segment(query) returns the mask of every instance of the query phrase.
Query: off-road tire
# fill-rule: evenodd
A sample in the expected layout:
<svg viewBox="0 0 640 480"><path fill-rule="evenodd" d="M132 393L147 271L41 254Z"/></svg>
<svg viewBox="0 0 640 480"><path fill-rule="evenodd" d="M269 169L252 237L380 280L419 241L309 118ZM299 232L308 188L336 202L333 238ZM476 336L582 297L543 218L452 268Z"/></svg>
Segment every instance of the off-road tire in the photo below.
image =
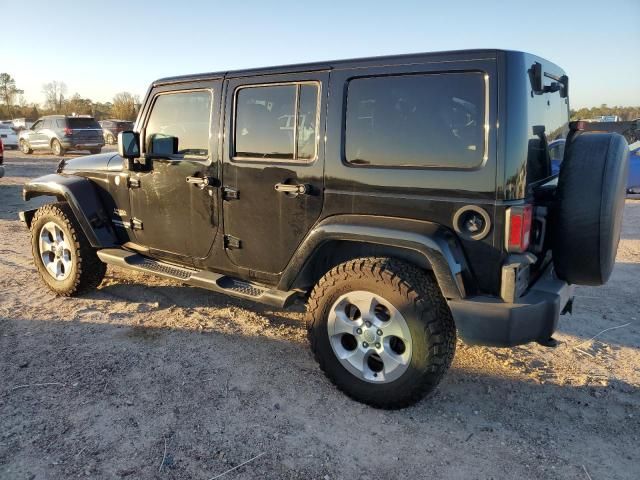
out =
<svg viewBox="0 0 640 480"><path fill-rule="evenodd" d="M622 227L622 219L625 203L625 193L628 176L628 145L623 136L615 133L589 133L577 135L566 147L564 159L560 169L556 194L556 206L551 224L551 239L555 272L560 278L577 285L602 285L610 278L614 265Z"/></svg>
<svg viewBox="0 0 640 480"><path fill-rule="evenodd" d="M64 156L65 152L65 151L58 139L54 139L51 143L51 150L54 155L59 156Z"/></svg>
<svg viewBox="0 0 640 480"><path fill-rule="evenodd" d="M308 301L306 320L308 339L316 361L329 379L341 390L353 399L378 408L393 409L406 407L420 400L435 388L451 364L454 356L456 343L456 329L450 310L435 280L430 273L403 261L390 258L367 257L351 260L334 267L319 280L312 292ZM400 377L389 383L371 383L356 377L347 370L336 357L329 341L327 326L328 313L335 301L343 294L357 290L369 291L384 298L402 313L411 332L412 342L412 357L408 368Z"/></svg>
<svg viewBox="0 0 640 480"><path fill-rule="evenodd" d="M30 146L26 140L20 140L20 147L21 151L25 154L32 154L33 152L32 148Z"/></svg>
<svg viewBox="0 0 640 480"><path fill-rule="evenodd" d="M89 243L68 204L62 202L45 205L37 210L34 216L30 227L34 262L40 276L49 289L61 296L76 296L96 288L102 281L106 272L106 264L100 261L95 250ZM69 276L63 280L57 280L50 275L46 269L41 258L39 248L39 233L47 222L53 222L61 228L72 247L71 251L73 267Z"/></svg>

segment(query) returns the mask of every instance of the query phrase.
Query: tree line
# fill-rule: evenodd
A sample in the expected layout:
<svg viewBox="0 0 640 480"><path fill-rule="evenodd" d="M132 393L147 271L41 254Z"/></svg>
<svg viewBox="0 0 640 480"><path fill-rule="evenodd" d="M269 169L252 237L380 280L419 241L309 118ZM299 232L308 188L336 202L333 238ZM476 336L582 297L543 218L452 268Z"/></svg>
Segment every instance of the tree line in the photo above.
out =
<svg viewBox="0 0 640 480"><path fill-rule="evenodd" d="M53 81L43 85L43 93L45 97L45 102L42 106L36 103L27 103L23 95L23 90L18 88L14 79L7 73L0 73L0 119L25 117L34 120L43 115L51 114L80 115L88 114L93 116L97 119L112 118L127 120L135 120L140 106L140 101L139 97L128 92L123 92L116 94L111 102L95 102L76 93L70 97L66 98L67 86L63 81ZM603 104L598 107L582 108L577 110L571 109L571 120L591 119L606 115L616 115L622 120L634 120L640 118L640 107L633 107L609 106Z"/></svg>
<svg viewBox="0 0 640 480"><path fill-rule="evenodd" d="M135 120L140 106L140 101L139 97L128 92L123 92L116 94L111 102L96 102L88 98L83 97L77 93L67 97L67 85L61 81L53 81L43 85L42 89L45 99L44 104L28 103L24 97L24 91L18 88L14 79L7 73L0 73L0 119L23 118L34 120L44 115L58 114L71 115L92 115L95 119L115 118L125 120Z"/></svg>
<svg viewBox="0 0 640 480"><path fill-rule="evenodd" d="M640 107L626 107L616 106L610 107L605 104L603 104L598 107L584 108L576 110L571 109L571 120L593 119L602 116L606 116L615 115L619 117L621 121L626 121L640 119Z"/></svg>

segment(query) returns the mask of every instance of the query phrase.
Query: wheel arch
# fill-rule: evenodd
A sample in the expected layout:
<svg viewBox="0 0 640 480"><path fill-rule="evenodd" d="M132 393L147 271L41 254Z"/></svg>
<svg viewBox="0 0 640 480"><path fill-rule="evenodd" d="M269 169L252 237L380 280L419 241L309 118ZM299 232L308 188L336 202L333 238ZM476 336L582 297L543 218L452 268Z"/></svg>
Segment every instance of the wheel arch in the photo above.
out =
<svg viewBox="0 0 640 480"><path fill-rule="evenodd" d="M398 218L361 215L337 215L323 220L311 230L299 247L283 273L278 288L283 289L300 289L307 290L325 273L339 263L363 256L385 256L402 259L423 269L432 271L445 298L458 299L466 297L468 292L470 276L462 249L452 233L440 225L429 222Z"/></svg>
<svg viewBox="0 0 640 480"><path fill-rule="evenodd" d="M71 175L52 174L37 178L25 184L23 188L23 197L25 201L41 196L47 196L54 197L59 201L67 203L70 207L82 230L92 247L97 248L104 248L118 245L116 234L110 220L94 187L87 178ZM19 217L30 227L36 209L31 209L19 213Z"/></svg>

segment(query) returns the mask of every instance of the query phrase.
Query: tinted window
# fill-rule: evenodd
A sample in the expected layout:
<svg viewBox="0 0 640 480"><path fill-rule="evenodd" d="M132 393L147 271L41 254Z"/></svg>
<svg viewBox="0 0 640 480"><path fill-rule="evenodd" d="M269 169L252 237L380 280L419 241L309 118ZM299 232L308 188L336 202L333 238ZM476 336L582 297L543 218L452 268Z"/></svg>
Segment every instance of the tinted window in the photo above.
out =
<svg viewBox="0 0 640 480"><path fill-rule="evenodd" d="M484 133L485 113L484 78L482 73L450 73L440 74L393 76L356 79L349 82L346 117L345 148L346 161L355 165L387 166L392 167L438 167L471 168L479 166L483 160L485 144Z"/></svg>
<svg viewBox="0 0 640 480"><path fill-rule="evenodd" d="M241 88L238 92L236 98L235 143L235 157L275 159L302 159L307 160L315 158L317 131L317 112L318 86L314 84L292 84L285 85ZM298 97L298 109L296 113L296 101Z"/></svg>
<svg viewBox="0 0 640 480"><path fill-rule="evenodd" d="M74 129L100 129L101 127L95 119L91 118L76 117L67 118L67 124L69 128Z"/></svg>
<svg viewBox="0 0 640 480"><path fill-rule="evenodd" d="M209 133L212 97L209 91L197 91L195 92L188 92L159 95L156 99L146 129L146 144L149 145L150 140L171 137L178 137L178 153L186 155L207 156L209 147Z"/></svg>

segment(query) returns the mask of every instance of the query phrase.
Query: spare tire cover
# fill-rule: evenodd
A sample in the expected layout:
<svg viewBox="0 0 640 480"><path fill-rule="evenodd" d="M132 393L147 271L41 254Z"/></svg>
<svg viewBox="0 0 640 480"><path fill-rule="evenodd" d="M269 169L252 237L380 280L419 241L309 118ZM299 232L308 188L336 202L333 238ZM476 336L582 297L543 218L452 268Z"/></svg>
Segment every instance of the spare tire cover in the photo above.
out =
<svg viewBox="0 0 640 480"><path fill-rule="evenodd" d="M589 133L576 136L567 146L559 174L556 196L557 203L553 213L552 244L554 266L558 277L572 284L585 285L601 285L607 282L613 269L620 236L625 199L625 190L628 171L628 145L623 136L614 133L604 134Z"/></svg>

